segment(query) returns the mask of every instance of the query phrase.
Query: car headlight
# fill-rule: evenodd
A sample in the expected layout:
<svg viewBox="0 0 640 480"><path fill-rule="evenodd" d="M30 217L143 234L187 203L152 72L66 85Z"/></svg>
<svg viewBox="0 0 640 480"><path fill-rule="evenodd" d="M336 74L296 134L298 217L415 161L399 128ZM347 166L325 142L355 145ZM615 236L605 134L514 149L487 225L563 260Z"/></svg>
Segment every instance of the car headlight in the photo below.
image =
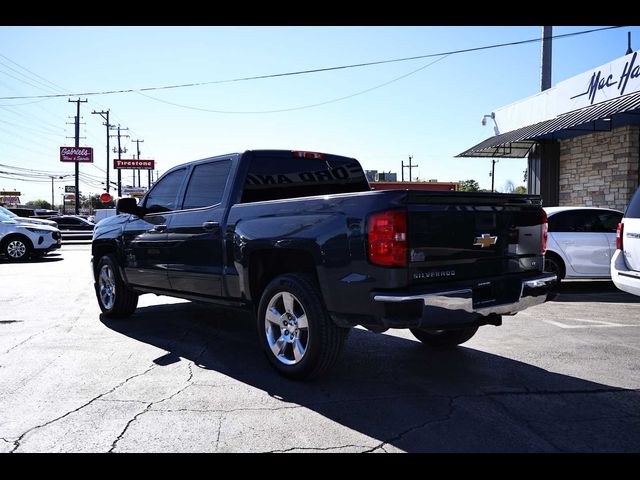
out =
<svg viewBox="0 0 640 480"><path fill-rule="evenodd" d="M31 227L25 227L26 229L27 230L33 233L38 234L43 234L52 233L51 231L47 230L40 229Z"/></svg>

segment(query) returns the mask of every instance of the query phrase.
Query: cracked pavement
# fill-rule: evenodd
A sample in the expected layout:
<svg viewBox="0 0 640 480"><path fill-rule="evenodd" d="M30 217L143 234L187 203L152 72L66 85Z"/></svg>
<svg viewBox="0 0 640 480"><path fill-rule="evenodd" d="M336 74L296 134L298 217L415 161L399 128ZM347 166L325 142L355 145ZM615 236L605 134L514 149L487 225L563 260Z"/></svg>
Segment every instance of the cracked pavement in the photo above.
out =
<svg viewBox="0 0 640 480"><path fill-rule="evenodd" d="M477 336L453 352L428 351L406 331L391 331L377 335L358 328L351 332L337 366L326 378L304 384L281 379L271 368L259 348L251 319L245 315L167 297L142 296L136 314L129 320L113 321L100 318L89 269L90 245L65 245L60 251L37 262L13 265L0 260L0 452L377 452L640 452L640 299L616 290L609 282L565 282L557 300L505 318L503 327L482 327Z"/></svg>

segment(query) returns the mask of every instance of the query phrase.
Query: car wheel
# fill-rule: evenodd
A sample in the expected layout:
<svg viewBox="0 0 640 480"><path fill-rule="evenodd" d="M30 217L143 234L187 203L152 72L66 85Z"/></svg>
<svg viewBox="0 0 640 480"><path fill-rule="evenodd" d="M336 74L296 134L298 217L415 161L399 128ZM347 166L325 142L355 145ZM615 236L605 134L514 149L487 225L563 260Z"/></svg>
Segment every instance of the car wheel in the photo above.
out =
<svg viewBox="0 0 640 480"><path fill-rule="evenodd" d="M550 273L556 274L557 278L557 283L559 284L564 275L564 271L563 266L560 259L554 255L550 255L546 254L544 261L544 271Z"/></svg>
<svg viewBox="0 0 640 480"><path fill-rule="evenodd" d="M18 262L26 260L30 257L32 248L29 240L20 236L11 236L3 242L3 252L10 262Z"/></svg>
<svg viewBox="0 0 640 480"><path fill-rule="evenodd" d="M479 328L478 326L471 326L453 330L412 329L410 330L414 336L424 344L430 347L440 349L446 349L455 347L467 341L473 337Z"/></svg>
<svg viewBox="0 0 640 480"><path fill-rule="evenodd" d="M262 294L258 309L257 320L258 335L264 351L271 365L281 374L292 379L307 379L317 377L328 371L336 362L349 329L337 326L328 315L316 281L308 274L294 273L279 276L270 282Z"/></svg>
<svg viewBox="0 0 640 480"><path fill-rule="evenodd" d="M105 316L109 318L125 318L130 316L136 309L139 295L134 292L126 286L120 275L114 256L110 254L101 257L97 264L96 271L96 280L95 284L96 294L100 308Z"/></svg>

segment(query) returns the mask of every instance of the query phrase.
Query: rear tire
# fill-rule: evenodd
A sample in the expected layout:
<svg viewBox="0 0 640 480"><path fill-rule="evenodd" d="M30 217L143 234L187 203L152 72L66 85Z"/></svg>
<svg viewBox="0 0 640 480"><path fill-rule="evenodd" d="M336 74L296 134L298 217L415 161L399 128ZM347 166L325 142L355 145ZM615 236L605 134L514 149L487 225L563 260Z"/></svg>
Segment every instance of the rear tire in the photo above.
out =
<svg viewBox="0 0 640 480"><path fill-rule="evenodd" d="M139 295L127 287L120 275L114 255L110 254L101 257L97 264L96 271L96 280L95 284L96 294L100 308L105 316L109 318L125 318L130 316L136 309Z"/></svg>
<svg viewBox="0 0 640 480"><path fill-rule="evenodd" d="M316 281L309 275L301 273L292 273L279 276L269 283L262 294L257 313L257 325L259 340L270 363L283 376L296 380L313 378L324 375L335 363L350 329L338 327L331 319L326 310Z"/></svg>
<svg viewBox="0 0 640 480"><path fill-rule="evenodd" d="M478 326L473 326L452 330L440 330L418 329L410 329L413 335L424 344L430 347L438 349L448 349L453 348L467 341L473 337L479 328Z"/></svg>
<svg viewBox="0 0 640 480"><path fill-rule="evenodd" d="M27 238L20 235L13 235L3 241L2 246L2 250L7 259L12 262L21 262L29 259L31 255L32 249L31 243Z"/></svg>

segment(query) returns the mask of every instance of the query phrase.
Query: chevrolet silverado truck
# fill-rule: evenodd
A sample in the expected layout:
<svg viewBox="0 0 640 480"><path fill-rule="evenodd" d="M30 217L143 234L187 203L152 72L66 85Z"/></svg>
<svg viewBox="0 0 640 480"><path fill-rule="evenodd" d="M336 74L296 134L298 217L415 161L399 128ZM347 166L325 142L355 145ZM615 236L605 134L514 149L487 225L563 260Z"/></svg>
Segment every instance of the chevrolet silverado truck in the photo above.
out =
<svg viewBox="0 0 640 480"><path fill-rule="evenodd" d="M267 357L278 372L290 378L301 379L322 375L335 363L350 328L360 325L376 333L392 328L409 328L417 339L432 348L451 348L469 340L482 325L501 325L502 317L544 302L552 296L556 275L543 273L548 224L539 197L523 195L405 190L372 191L357 159L314 152L279 150L253 150L208 158L176 166L165 173L138 203L132 197L118 200L118 215L101 221L95 228L92 243L92 262L98 303L106 318L124 318L133 315L140 294L151 293L248 309L255 315L258 337Z"/></svg>

